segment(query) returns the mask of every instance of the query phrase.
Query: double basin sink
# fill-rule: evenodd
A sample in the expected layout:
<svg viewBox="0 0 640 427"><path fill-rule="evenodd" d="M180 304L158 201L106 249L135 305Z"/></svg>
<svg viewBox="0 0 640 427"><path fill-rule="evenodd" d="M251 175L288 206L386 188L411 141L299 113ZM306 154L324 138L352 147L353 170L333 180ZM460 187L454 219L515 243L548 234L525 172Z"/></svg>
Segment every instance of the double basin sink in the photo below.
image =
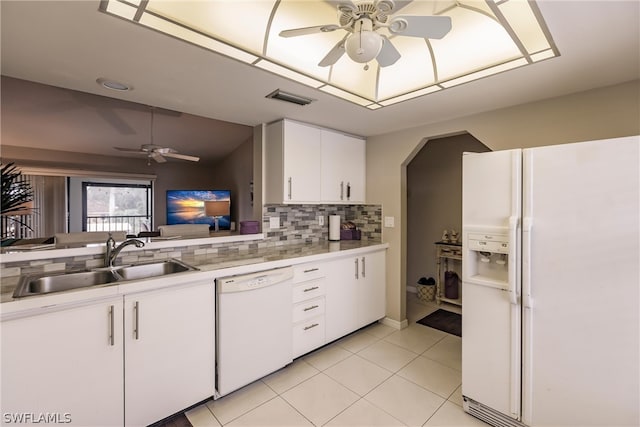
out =
<svg viewBox="0 0 640 427"><path fill-rule="evenodd" d="M59 274L49 275L43 274L22 276L13 295L14 298L39 295L119 282L144 279L174 274L197 269L180 261L172 259L166 261L114 267L110 268L103 268L87 271L68 272Z"/></svg>

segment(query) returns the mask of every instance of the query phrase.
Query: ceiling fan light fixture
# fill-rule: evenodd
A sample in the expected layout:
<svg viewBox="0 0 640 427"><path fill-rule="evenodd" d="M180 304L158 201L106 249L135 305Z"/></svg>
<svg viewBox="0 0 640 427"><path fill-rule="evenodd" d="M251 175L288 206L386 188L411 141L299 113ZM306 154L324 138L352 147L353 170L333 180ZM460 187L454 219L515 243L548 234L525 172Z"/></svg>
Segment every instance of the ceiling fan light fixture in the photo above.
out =
<svg viewBox="0 0 640 427"><path fill-rule="evenodd" d="M382 49L383 41L382 37L372 29L373 25L370 19L363 18L356 22L354 33L347 38L345 45L345 49L349 57L354 61L358 63L367 63L376 58Z"/></svg>

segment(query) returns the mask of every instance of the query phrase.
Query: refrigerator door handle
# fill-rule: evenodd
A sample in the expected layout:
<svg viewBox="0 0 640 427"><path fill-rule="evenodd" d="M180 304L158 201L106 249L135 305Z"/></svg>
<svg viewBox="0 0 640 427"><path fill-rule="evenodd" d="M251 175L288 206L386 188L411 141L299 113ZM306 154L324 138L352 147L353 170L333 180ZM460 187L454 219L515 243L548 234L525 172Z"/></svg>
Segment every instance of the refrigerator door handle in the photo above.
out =
<svg viewBox="0 0 640 427"><path fill-rule="evenodd" d="M509 252L508 256L509 260L508 271L508 278L510 301L512 305L518 305L518 291L519 287L517 281L517 238L519 219L516 215L509 218Z"/></svg>
<svg viewBox="0 0 640 427"><path fill-rule="evenodd" d="M522 288L523 304L524 308L532 308L531 289L531 237L533 222L531 217L524 217L523 222L522 245L523 249L522 266Z"/></svg>

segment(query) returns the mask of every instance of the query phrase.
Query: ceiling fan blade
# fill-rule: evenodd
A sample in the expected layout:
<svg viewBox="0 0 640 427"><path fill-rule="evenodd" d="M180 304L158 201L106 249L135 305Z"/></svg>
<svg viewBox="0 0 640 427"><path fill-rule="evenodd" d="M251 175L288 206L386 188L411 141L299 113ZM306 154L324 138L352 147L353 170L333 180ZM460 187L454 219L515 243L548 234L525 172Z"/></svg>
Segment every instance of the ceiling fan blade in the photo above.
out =
<svg viewBox="0 0 640 427"><path fill-rule="evenodd" d="M336 44L318 64L318 66L323 67L330 66L336 63L342 56L345 52L345 42L346 36Z"/></svg>
<svg viewBox="0 0 640 427"><path fill-rule="evenodd" d="M175 153L166 153L162 156L167 157L174 158L183 160L192 161L196 162L200 160L200 158L195 156L186 155Z"/></svg>
<svg viewBox="0 0 640 427"><path fill-rule="evenodd" d="M401 55L395 47L388 38L383 36L384 41L380 52L376 58L376 60L380 66L380 67L384 67L392 65L400 59Z"/></svg>
<svg viewBox="0 0 640 427"><path fill-rule="evenodd" d="M167 162L167 160L159 153L154 152L149 154L149 157L153 158L156 162L161 163Z"/></svg>
<svg viewBox="0 0 640 427"><path fill-rule="evenodd" d="M311 34L326 32L331 32L343 28L339 26L334 24L327 24L329 25L324 25L308 27L298 28L296 29L284 30L279 33L279 36L284 37L293 37Z"/></svg>
<svg viewBox="0 0 640 427"><path fill-rule="evenodd" d="M355 12L359 9L358 8L351 0L325 0L325 2L330 4L334 7L339 11L343 13L351 11L351 12Z"/></svg>
<svg viewBox="0 0 640 427"><path fill-rule="evenodd" d="M112 147L115 149L120 151L137 153L138 154L147 154L146 152L142 151L139 149L135 149L120 147Z"/></svg>
<svg viewBox="0 0 640 427"><path fill-rule="evenodd" d="M402 36L407 36L424 38L439 39L443 37L450 31L452 26L450 17L446 16L414 16L404 15L393 18L389 23L389 31L394 34Z"/></svg>
<svg viewBox="0 0 640 427"><path fill-rule="evenodd" d="M387 15L391 13L395 13L409 4L413 2L413 0L376 0L374 3L374 7L383 9Z"/></svg>

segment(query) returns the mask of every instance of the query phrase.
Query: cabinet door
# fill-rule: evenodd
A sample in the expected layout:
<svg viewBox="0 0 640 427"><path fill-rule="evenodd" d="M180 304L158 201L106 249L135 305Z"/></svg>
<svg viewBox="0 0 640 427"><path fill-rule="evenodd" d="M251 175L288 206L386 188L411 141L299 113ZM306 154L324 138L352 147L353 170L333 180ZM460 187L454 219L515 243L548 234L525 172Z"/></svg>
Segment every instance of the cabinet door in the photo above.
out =
<svg viewBox="0 0 640 427"><path fill-rule="evenodd" d="M358 323L358 312L360 303L358 292L358 281L356 278L356 270L360 267L355 263L360 262L358 258L350 256L345 258L328 262L326 270L328 272L326 281L325 334L327 343L348 334L359 328Z"/></svg>
<svg viewBox="0 0 640 427"><path fill-rule="evenodd" d="M320 129L285 120L284 124L283 139L284 145L283 149L284 163L283 167L284 179L284 202L320 202L321 174L321 146Z"/></svg>
<svg viewBox="0 0 640 427"><path fill-rule="evenodd" d="M365 141L361 139L328 130L321 130L322 144L322 183L321 188L322 202L360 203L365 201Z"/></svg>
<svg viewBox="0 0 640 427"><path fill-rule="evenodd" d="M122 297L111 300L2 322L2 403L3 421L8 421L6 417L28 414L55 414L57 421L79 426L100 425L121 425L123 421Z"/></svg>
<svg viewBox="0 0 640 427"><path fill-rule="evenodd" d="M359 307L359 325L363 326L381 319L385 316L386 304L385 251L380 251L359 257L360 267L358 285Z"/></svg>
<svg viewBox="0 0 640 427"><path fill-rule="evenodd" d="M125 419L125 425L148 425L213 395L214 391L214 341L215 337L214 316L214 284L213 280L188 286L125 296Z"/></svg>

